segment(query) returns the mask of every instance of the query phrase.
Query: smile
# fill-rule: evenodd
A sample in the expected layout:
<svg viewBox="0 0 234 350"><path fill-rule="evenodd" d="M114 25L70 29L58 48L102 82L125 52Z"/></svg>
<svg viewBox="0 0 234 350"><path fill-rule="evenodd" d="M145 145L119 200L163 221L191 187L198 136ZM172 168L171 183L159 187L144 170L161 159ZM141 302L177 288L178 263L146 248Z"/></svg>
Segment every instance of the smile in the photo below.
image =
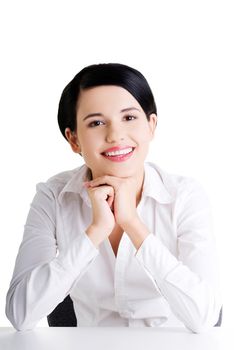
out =
<svg viewBox="0 0 234 350"><path fill-rule="evenodd" d="M126 148L126 149L113 152L108 152L102 153L103 156L108 159L115 162L120 162L125 161L131 157L133 153L135 148L131 148L133 147L129 148Z"/></svg>

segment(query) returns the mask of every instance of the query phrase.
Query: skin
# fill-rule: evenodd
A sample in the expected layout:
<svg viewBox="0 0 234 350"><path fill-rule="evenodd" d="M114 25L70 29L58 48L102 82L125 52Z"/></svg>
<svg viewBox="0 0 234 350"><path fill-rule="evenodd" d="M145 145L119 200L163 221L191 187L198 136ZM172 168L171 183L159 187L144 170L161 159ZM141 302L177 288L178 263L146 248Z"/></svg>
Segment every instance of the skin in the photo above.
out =
<svg viewBox="0 0 234 350"><path fill-rule="evenodd" d="M83 90L80 94L77 109L77 131L73 132L68 128L64 131L74 153L81 153L87 166L92 170L92 181L83 184L87 189L91 201L93 212L93 221L86 231L93 243L97 246L112 233L117 229L127 232L137 250L150 232L139 217L136 209L141 197L144 179L144 164L148 151L151 140L152 141L157 123L157 114L151 113L149 122L144 112L137 100L124 88L117 86L108 86L104 85ZM113 162L100 155L104 150L115 146L130 146L135 147L133 155L124 162ZM89 113L102 113L102 116L96 116L83 120ZM119 113L122 109L132 107L139 109Z"/></svg>

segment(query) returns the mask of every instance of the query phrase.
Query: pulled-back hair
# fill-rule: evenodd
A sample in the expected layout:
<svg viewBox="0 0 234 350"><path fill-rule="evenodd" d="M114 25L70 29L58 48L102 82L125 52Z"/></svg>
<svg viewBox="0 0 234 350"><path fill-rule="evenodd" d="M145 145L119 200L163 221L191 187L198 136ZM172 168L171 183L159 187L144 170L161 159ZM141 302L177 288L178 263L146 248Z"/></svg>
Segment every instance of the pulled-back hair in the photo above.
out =
<svg viewBox="0 0 234 350"><path fill-rule="evenodd" d="M157 109L153 94L149 85L146 79L138 70L126 65L118 63L101 63L99 64L95 64L84 67L66 86L63 91L59 102L58 115L58 122L61 133L67 141L65 134L65 129L68 127L71 131L75 132L77 128L77 120L76 115L80 92L85 89L102 85L114 85L122 87L130 92L132 95L138 102L145 113L148 121L150 120L150 114L155 113L157 116Z"/></svg>

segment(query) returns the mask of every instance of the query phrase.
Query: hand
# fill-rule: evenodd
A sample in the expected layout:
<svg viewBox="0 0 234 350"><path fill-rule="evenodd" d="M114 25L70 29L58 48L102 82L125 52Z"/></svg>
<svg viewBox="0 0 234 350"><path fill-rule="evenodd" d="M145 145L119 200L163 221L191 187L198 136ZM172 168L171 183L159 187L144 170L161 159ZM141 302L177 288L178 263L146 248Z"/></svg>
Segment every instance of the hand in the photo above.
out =
<svg viewBox="0 0 234 350"><path fill-rule="evenodd" d="M114 198L114 191L112 187L107 185L96 187L92 187L85 183L84 183L91 201L93 218L92 222L86 232L92 240L95 245L99 245L102 241L108 237L112 231L115 225L115 219L113 214L110 208L112 206Z"/></svg>
<svg viewBox="0 0 234 350"><path fill-rule="evenodd" d="M111 192L112 198L111 196L110 202L114 202L113 204L114 216L116 223L120 225L123 230L130 225L132 221L139 219L136 208L137 183L135 177L120 178L118 177L105 175L97 178L93 180L86 183L86 186L93 189L96 188L107 188L111 187L114 192ZM106 220L107 218L105 213L102 217Z"/></svg>

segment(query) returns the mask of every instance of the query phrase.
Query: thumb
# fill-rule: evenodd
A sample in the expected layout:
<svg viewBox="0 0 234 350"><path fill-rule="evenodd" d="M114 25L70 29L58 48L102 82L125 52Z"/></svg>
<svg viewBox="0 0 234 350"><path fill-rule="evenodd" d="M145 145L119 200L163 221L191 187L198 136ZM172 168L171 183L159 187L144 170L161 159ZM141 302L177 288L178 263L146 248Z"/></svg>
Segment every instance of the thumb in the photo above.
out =
<svg viewBox="0 0 234 350"><path fill-rule="evenodd" d="M111 209L113 209L113 206L114 196L108 196L108 197L107 201L109 206L110 206Z"/></svg>

